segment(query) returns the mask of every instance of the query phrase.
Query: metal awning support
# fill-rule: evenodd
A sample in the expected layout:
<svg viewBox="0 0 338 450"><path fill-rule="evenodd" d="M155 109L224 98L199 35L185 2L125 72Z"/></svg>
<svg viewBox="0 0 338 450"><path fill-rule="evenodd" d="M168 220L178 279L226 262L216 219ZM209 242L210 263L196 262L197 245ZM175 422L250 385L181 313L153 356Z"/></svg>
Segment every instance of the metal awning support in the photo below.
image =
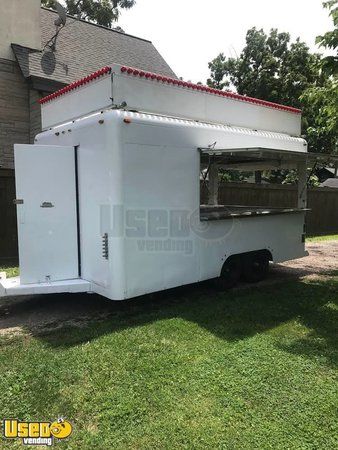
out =
<svg viewBox="0 0 338 450"><path fill-rule="evenodd" d="M308 184L307 175L307 165L304 160L303 162L299 162L297 166L298 176L298 199L297 204L298 208L306 208L307 204L307 182Z"/></svg>
<svg viewBox="0 0 338 450"><path fill-rule="evenodd" d="M307 187L309 183L311 177L315 171L318 165L327 166L330 164L337 168L338 166L338 155L325 154L319 153L307 153L307 157L306 161L305 168L302 169L298 167L299 180L298 181L298 207L304 207L307 203ZM307 176L307 169L310 165L311 163L312 166L309 174ZM305 170L305 175L303 174L303 170Z"/></svg>
<svg viewBox="0 0 338 450"><path fill-rule="evenodd" d="M218 203L219 180L219 168L217 164L217 162L213 161L210 164L209 173L208 202L209 205L217 205Z"/></svg>

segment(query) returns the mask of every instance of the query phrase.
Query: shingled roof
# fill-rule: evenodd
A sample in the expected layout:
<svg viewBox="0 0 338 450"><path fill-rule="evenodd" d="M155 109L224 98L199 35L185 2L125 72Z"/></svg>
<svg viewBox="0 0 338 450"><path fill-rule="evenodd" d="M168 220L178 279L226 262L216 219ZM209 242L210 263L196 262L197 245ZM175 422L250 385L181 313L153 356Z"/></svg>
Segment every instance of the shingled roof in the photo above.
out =
<svg viewBox="0 0 338 450"><path fill-rule="evenodd" d="M70 83L102 67L113 63L131 66L176 78L175 74L150 41L120 32L68 16L67 23L58 36L54 63L52 54L32 49L13 43L12 48L23 74L25 78L34 78L47 80L64 84ZM57 12L41 7L41 39L43 48L55 32L54 22L57 16Z"/></svg>

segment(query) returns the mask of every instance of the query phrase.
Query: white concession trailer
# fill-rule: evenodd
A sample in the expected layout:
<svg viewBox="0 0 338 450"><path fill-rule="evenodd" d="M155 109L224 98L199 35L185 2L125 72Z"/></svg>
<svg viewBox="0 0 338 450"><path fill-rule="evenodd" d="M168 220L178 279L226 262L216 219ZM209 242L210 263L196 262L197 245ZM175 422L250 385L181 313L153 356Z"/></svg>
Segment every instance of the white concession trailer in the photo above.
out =
<svg viewBox="0 0 338 450"><path fill-rule="evenodd" d="M15 145L16 194L19 243L20 277L0 280L0 296L71 292L94 292L113 300L121 300L204 280L216 278L223 287L230 287L242 276L250 281L260 280L266 273L269 261L280 262L305 256L306 169L309 161L306 142L301 137L301 112L297 109L181 81L127 67L114 65L105 68L41 100L43 132L36 137L34 145ZM218 180L220 168L252 171L270 169L297 168L299 173L298 204L288 208L254 207L218 204ZM200 204L201 173L208 190L208 202Z"/></svg>

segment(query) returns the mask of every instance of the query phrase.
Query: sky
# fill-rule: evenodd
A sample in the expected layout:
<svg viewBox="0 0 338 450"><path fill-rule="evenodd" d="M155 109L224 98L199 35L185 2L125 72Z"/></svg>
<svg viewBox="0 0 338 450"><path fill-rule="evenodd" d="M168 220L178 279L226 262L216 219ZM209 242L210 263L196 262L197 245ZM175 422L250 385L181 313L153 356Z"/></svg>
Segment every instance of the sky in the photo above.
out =
<svg viewBox="0 0 338 450"><path fill-rule="evenodd" d="M162 55L177 75L193 82L205 82L209 75L208 63L222 51L227 56L234 57L240 53L245 44L246 31L252 27L262 28L267 32L272 28L277 28L281 31L285 31L291 34L292 39L299 37L314 51L319 50L315 43L315 37L333 28L332 20L328 17L328 11L322 7L322 0L211 0L207 1L197 0L137 0L137 4L132 9L123 11L119 21L116 25L120 26L128 33L151 40Z"/></svg>

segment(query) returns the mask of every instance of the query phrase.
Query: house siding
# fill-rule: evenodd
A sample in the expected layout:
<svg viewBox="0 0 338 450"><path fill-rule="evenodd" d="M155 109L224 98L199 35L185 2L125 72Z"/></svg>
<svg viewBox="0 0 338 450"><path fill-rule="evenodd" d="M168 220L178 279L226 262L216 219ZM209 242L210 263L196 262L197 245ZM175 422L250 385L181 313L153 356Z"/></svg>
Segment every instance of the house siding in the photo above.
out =
<svg viewBox="0 0 338 450"><path fill-rule="evenodd" d="M0 59L0 169L14 169L14 143L30 143L30 118L29 95L29 89L27 83L24 79L17 63L9 60Z"/></svg>
<svg viewBox="0 0 338 450"><path fill-rule="evenodd" d="M38 101L41 98L46 94L41 93L35 90L30 89L29 94L30 121L30 143L33 144L35 139L36 135L40 133L42 128L41 119L41 107Z"/></svg>

